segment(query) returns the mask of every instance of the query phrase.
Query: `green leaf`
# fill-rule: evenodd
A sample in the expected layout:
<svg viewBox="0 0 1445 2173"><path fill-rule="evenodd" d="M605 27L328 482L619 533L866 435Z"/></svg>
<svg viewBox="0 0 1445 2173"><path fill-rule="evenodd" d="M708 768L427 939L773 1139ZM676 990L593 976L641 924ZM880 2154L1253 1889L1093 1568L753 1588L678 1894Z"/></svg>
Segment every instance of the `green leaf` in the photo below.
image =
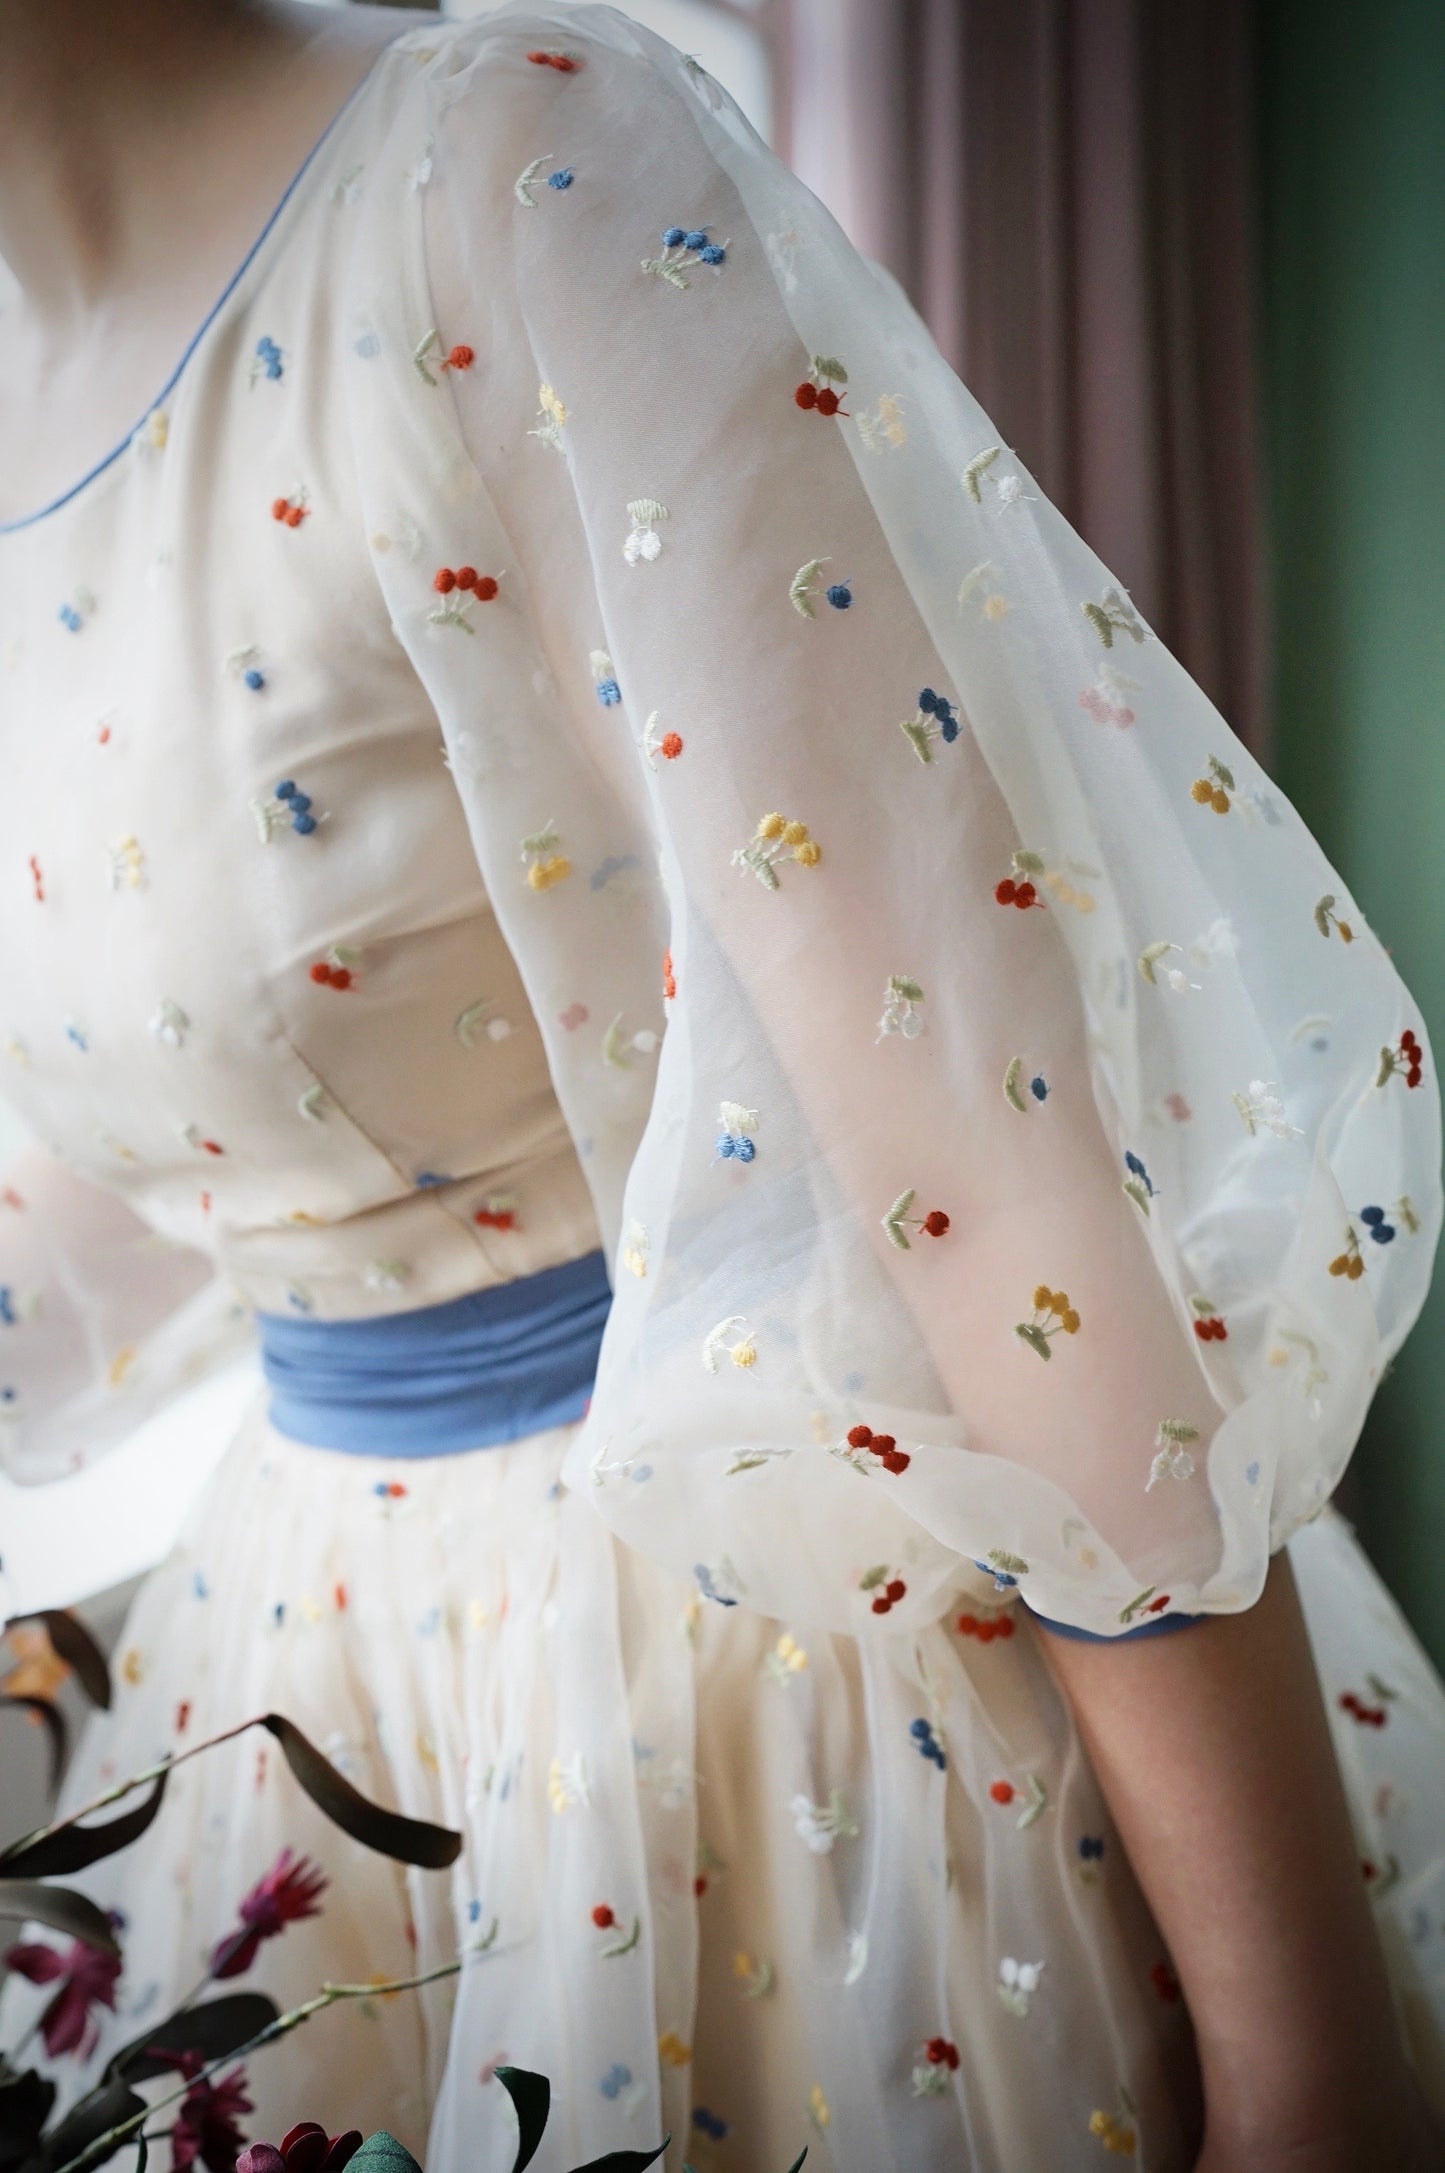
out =
<svg viewBox="0 0 1445 2173"><path fill-rule="evenodd" d="M72 1671L92 1703L104 1709L109 1709L113 1692L106 1657L86 1626L76 1615L64 1610L41 1610L12 1618L3 1625L6 1631L22 1623L35 1622L43 1627L56 1654Z"/></svg>
<svg viewBox="0 0 1445 2173"><path fill-rule="evenodd" d="M103 2079L146 2079L179 2067L181 2054L197 2053L207 2062L221 2058L245 2044L279 2018L277 2003L264 1994L249 1991L227 1995L178 2011L118 2051L107 2064Z"/></svg>
<svg viewBox="0 0 1445 2173"><path fill-rule="evenodd" d="M102 2141L114 2127L146 2111L146 2101L120 2080L102 2084L79 2101L45 2141L45 2163L52 2167L76 2166L76 2173L104 2163L122 2147L124 2139L103 2145Z"/></svg>
<svg viewBox="0 0 1445 2173"><path fill-rule="evenodd" d="M574 2173L644 2173L644 2169L651 2166L662 2156L670 2141L668 2136L657 2148L649 2152L632 2150L623 2150L610 2153L581 2167L574 2169Z"/></svg>
<svg viewBox="0 0 1445 2173"><path fill-rule="evenodd" d="M45 2124L52 2110L57 2092L55 2084L43 2079L36 2069L16 2070L0 2053L0 2162L9 2167L23 2167L36 2152Z"/></svg>
<svg viewBox="0 0 1445 2173"><path fill-rule="evenodd" d="M454 1863L462 1850L462 1833L386 1810L359 1793L285 1715L266 1713L259 1721L280 1745L290 1769L307 1794L334 1824L369 1848L392 1859L429 1869L443 1869Z"/></svg>
<svg viewBox="0 0 1445 2173"><path fill-rule="evenodd" d="M67 1875L120 1851L144 1834L158 1812L169 1776L168 1768L157 1775L147 1796L138 1806L96 1827L68 1824L38 1835L33 1841L25 1837L0 1852L0 1872L7 1877L28 1878Z"/></svg>
<svg viewBox="0 0 1445 2173"><path fill-rule="evenodd" d="M119 1951L108 1917L87 1897L72 1890L28 1880L5 1878L0 1879L0 1919L40 1923L115 1957Z"/></svg>
<svg viewBox="0 0 1445 2173"><path fill-rule="evenodd" d="M422 2173L417 2162L398 2139L385 2130L379 2130L366 2138L348 2162L360 2168L362 2173Z"/></svg>
<svg viewBox="0 0 1445 2173"><path fill-rule="evenodd" d="M518 2149L511 2173L522 2173L535 2154L544 2133L550 2108L550 2085L547 2078L527 2070L504 2065L496 2068L495 2074L511 2098L519 2126Z"/></svg>

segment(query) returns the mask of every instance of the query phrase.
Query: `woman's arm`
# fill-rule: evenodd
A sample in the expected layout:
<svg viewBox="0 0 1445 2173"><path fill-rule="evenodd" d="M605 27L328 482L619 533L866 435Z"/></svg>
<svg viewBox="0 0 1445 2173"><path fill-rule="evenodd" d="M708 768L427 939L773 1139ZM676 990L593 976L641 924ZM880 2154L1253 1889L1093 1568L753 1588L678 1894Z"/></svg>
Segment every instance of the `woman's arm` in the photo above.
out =
<svg viewBox="0 0 1445 2173"><path fill-rule="evenodd" d="M1159 1638L1105 1645L1041 1634L1135 1870L1172 1956L1192 2016L1203 2077L1207 2125L1199 2173L1360 2173L1387 2163L1405 2173L1424 2173L1442 2161L1402 2048L1292 1570L1280 1553L1255 1607Z"/></svg>

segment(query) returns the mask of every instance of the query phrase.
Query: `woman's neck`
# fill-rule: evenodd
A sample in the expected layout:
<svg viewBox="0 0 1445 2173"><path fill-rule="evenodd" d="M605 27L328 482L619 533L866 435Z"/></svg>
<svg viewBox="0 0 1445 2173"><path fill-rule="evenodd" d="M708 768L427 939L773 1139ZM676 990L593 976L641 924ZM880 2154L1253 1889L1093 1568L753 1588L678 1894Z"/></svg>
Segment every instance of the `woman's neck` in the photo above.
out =
<svg viewBox="0 0 1445 2173"><path fill-rule="evenodd" d="M0 0L0 253L19 282L32 331L57 347L84 336L154 283L158 260L203 238L221 262L249 231L256 216L384 44L411 20L390 9L325 9L294 0Z"/></svg>

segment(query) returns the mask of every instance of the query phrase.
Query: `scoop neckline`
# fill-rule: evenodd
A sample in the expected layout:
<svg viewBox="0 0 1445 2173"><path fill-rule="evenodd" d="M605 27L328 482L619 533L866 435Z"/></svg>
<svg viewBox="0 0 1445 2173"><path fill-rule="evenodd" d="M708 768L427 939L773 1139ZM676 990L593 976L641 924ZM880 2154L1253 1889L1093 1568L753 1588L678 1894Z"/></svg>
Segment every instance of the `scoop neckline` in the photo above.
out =
<svg viewBox="0 0 1445 2173"><path fill-rule="evenodd" d="M196 351L246 275L320 155L375 82L385 62L408 40L416 38L418 25L411 25L379 47L361 76L321 129L208 311L197 326L161 387L124 435L77 480L36 509L8 521L0 521L0 538L32 527L64 508L114 465L130 447L149 419L173 393Z"/></svg>

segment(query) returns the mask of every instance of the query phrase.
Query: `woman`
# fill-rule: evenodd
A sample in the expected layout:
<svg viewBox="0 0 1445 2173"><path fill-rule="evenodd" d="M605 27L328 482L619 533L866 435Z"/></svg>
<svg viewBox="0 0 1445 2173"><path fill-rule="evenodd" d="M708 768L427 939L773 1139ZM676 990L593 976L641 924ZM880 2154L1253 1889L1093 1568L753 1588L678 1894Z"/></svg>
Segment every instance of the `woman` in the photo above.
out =
<svg viewBox="0 0 1445 2173"><path fill-rule="evenodd" d="M184 1767L148 1843L93 1884L130 1922L115 2031L186 1991L279 1846L303 1848L330 1874L321 1922L266 1950L257 1978L280 1997L466 1956L456 1990L331 2014L253 2072L260 2135L306 2116L399 2131L435 2172L511 2162L498 2060L544 2069L559 2092L547 2166L673 2134L672 2163L881 2167L1357 2168L1434 2162L1420 2076L1440 2095L1442 1690L1327 1503L1380 1373L1421 1306L1440 1224L1438 1093L1421 1023L1382 949L1295 815L993 434L891 282L859 258L700 69L611 9L508 6L465 26L218 0L140 0L123 18L9 2L3 21L0 238L23 291L4 333L5 914L14 1097L55 1152L16 1172L6 1233L13 1468L44 1479L154 1401L228 1304L254 1315L271 1384L126 1634L118 1709L85 1747L73 1793L264 1706L287 1710L372 1793L466 1831L453 1885L343 1851L247 1747Z"/></svg>

